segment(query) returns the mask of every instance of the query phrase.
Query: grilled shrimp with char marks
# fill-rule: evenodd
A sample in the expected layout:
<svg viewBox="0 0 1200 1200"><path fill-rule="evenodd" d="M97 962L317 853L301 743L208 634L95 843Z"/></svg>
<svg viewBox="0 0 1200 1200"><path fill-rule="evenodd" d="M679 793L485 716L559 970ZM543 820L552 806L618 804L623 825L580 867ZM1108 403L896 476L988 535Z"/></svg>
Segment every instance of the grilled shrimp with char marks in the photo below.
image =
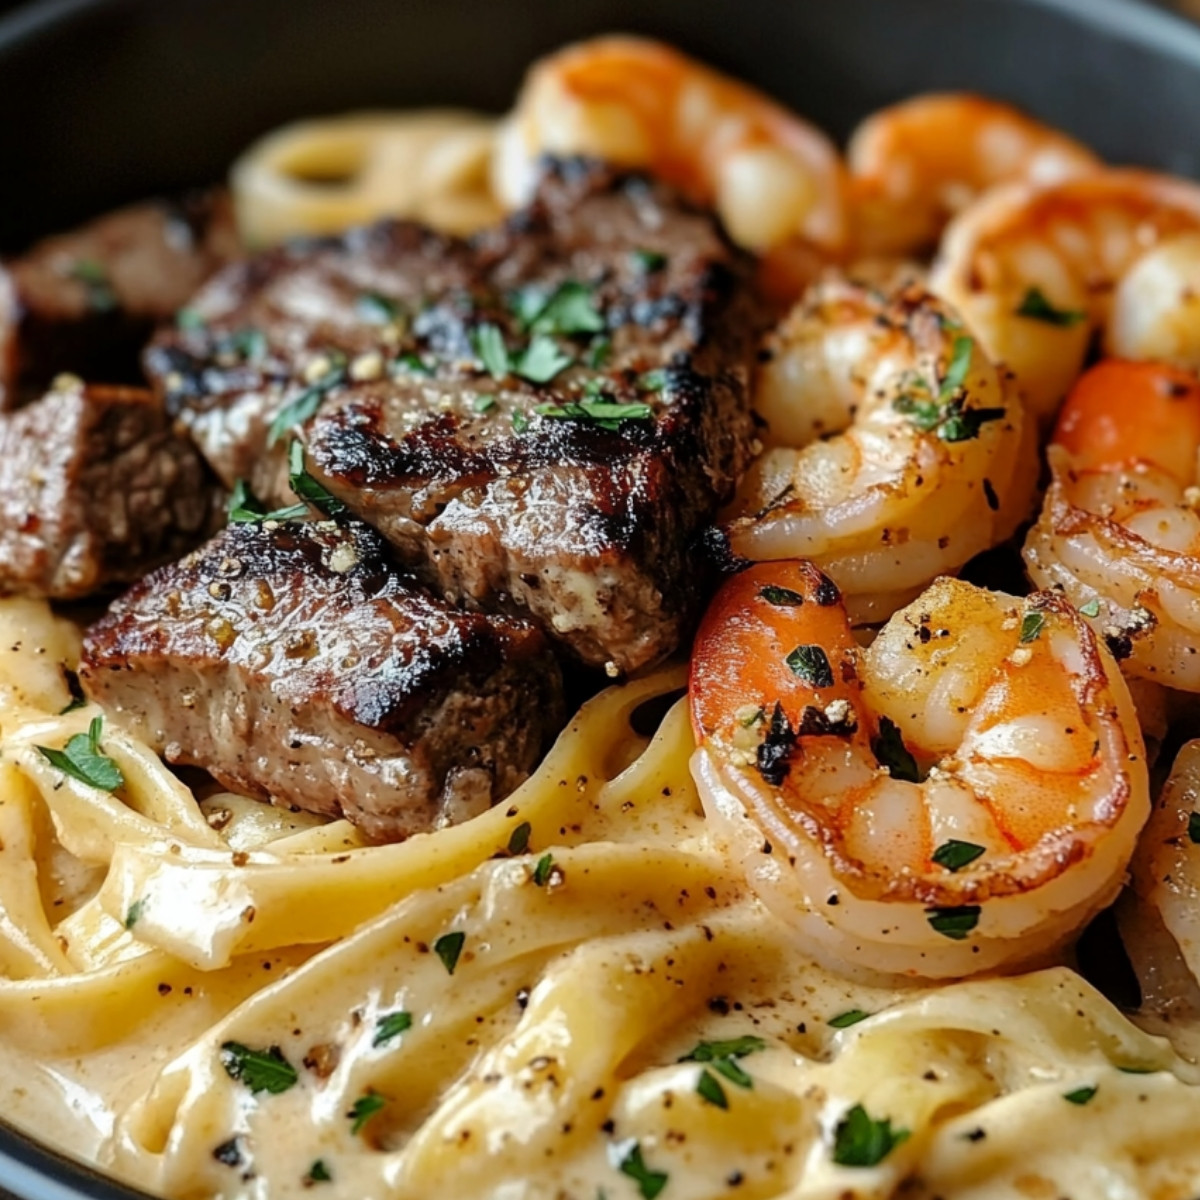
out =
<svg viewBox="0 0 1200 1200"><path fill-rule="evenodd" d="M1163 241L1200 230L1200 184L1138 170L1106 170L1045 188L1017 184L992 190L956 218L945 232L929 286L957 309L993 359L1014 370L1029 408L1039 419L1047 422L1081 371L1094 329L1108 326L1114 289L1142 256Z"/></svg>
<svg viewBox="0 0 1200 1200"><path fill-rule="evenodd" d="M763 902L787 923L815 956L833 965L932 978L959 976L1043 959L1116 895L1149 806L1142 739L1126 686L1113 659L1065 599L1043 592L1022 600L944 578L890 621L868 650L859 649L833 583L809 562L755 565L724 585L702 622L693 657L689 699L698 747L691 764L707 815Z"/></svg>
<svg viewBox="0 0 1200 1200"><path fill-rule="evenodd" d="M814 559L844 591L854 620L883 620L938 575L956 571L972 556L1009 536L1030 507L1037 467L1034 430L1007 378L995 368L948 307L917 286L889 298L861 285L831 280L816 286L767 340L755 387L754 406L766 423L763 453L742 482L725 530L732 552L751 561L802 558Z"/></svg>
<svg viewBox="0 0 1200 1200"><path fill-rule="evenodd" d="M1060 589L1102 633L1128 673L1188 691L1200 691L1200 409L1200 383L1192 373L1161 364L1106 360L1082 376L1063 407L1048 455L1053 478L1040 516L1028 535L1023 554L1031 577L1038 586Z"/></svg>
<svg viewBox="0 0 1200 1200"><path fill-rule="evenodd" d="M867 255L906 256L931 250L948 220L986 190L1002 183L1019 181L1046 184L1099 169L1100 161L1086 147L1007 104L968 93L937 93L918 96L875 112L856 129L847 148L851 204L857 249Z"/></svg>

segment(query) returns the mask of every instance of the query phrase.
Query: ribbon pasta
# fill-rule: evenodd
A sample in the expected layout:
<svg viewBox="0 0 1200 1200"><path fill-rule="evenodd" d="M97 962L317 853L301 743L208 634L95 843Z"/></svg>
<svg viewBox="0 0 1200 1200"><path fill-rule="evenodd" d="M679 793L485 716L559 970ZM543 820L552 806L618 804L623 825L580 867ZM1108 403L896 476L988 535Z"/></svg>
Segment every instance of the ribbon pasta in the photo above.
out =
<svg viewBox="0 0 1200 1200"><path fill-rule="evenodd" d="M65 1146L153 1194L175 1198L304 1196L319 1182L334 1197L654 1197L1012 1197L1042 1194L1186 1196L1200 1178L1200 1149L1190 1135L1200 1114L1200 1073L1164 1040L1139 1030L1067 967L932 988L888 980L846 981L804 958L711 841L686 766L693 746L683 705L671 706L651 737L637 731L684 686L679 667L606 691L584 706L533 777L505 802L467 823L391 846L365 846L352 828L221 794L197 796L107 716L102 746L119 764L127 784L113 796L62 776L35 747L62 745L100 713L93 705L62 713L79 644L74 628L31 602L0 600L0 1111L35 1135ZM892 1142L876 1162L841 1145L853 1118Z"/></svg>

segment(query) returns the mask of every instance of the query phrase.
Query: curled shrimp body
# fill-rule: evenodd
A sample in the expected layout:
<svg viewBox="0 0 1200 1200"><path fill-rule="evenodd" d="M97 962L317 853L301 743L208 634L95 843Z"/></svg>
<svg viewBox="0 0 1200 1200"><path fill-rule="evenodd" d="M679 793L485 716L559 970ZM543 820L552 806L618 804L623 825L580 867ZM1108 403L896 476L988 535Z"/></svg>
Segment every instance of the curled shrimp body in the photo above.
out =
<svg viewBox="0 0 1200 1200"><path fill-rule="evenodd" d="M1035 584L1060 589L1106 639L1128 673L1188 691L1200 691L1200 489L1196 488L1200 432L1200 383L1193 374L1161 364L1105 360L1080 378L1063 408L1048 454L1052 478L1040 517L1029 533L1023 555Z"/></svg>
<svg viewBox="0 0 1200 1200"><path fill-rule="evenodd" d="M1118 891L1149 803L1141 737L1125 684L1112 658L1069 604L1051 593L1020 600L943 578L892 618L868 650L859 649L833 583L809 562L755 565L725 584L703 620L693 657L689 699L698 748L691 763L708 817L762 901L790 926L815 957L835 965L932 978L961 976L1038 959L1063 942Z"/></svg>
<svg viewBox="0 0 1200 1200"><path fill-rule="evenodd" d="M1142 255L1166 239L1200 231L1200 185L1136 170L1107 170L1044 188L1018 184L992 190L963 212L946 228L930 287L956 307L992 357L1014 370L1030 408L1040 419L1049 420L1081 370L1094 329L1107 324L1114 288Z"/></svg>
<svg viewBox="0 0 1200 1200"><path fill-rule="evenodd" d="M834 255L843 249L847 236L843 168L836 148L821 132L763 94L697 62L669 46L645 39L612 35L569 46L533 64L511 115L504 123L495 160L494 189L501 202L513 208L527 200L535 184L537 159L545 153L594 155L624 166L649 170L680 189L697 203L714 206L736 243L774 259L780 277L793 271L805 278L813 269L812 247Z"/></svg>
<svg viewBox="0 0 1200 1200"><path fill-rule="evenodd" d="M862 253L874 255L913 255L933 249L947 221L986 190L1002 183L1017 181L1047 184L1097 169L1101 162L1083 145L1006 104L967 93L941 93L918 96L874 113L858 127L847 146L851 205L857 245Z"/></svg>
<svg viewBox="0 0 1200 1200"><path fill-rule="evenodd" d="M1113 357L1164 362L1200 371L1200 231L1167 239L1140 257L1116 287L1106 333L1105 349Z"/></svg>
<svg viewBox="0 0 1200 1200"><path fill-rule="evenodd" d="M832 279L813 288L767 340L755 388L755 408L765 422L763 451L742 483L725 530L732 552L751 561L804 558L816 561L841 587L856 621L883 620L939 574L955 571L974 555L1008 536L1030 506L1036 470L1034 431L1015 392L945 305L917 286L889 298L863 286Z"/></svg>

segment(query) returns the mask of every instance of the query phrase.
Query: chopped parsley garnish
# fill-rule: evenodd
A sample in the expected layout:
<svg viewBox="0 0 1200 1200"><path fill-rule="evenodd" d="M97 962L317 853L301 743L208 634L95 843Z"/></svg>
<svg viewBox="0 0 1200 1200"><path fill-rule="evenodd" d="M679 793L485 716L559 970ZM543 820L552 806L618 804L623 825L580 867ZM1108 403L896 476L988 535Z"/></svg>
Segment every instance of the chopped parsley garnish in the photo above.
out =
<svg viewBox="0 0 1200 1200"><path fill-rule="evenodd" d="M804 603L804 596L800 593L784 587L773 585L767 585L759 589L759 596L775 607L798 607Z"/></svg>
<svg viewBox="0 0 1200 1200"><path fill-rule="evenodd" d="M273 1045L265 1050L256 1050L234 1041L227 1041L220 1047L220 1057L223 1068L230 1077L245 1084L253 1093L264 1091L273 1094L279 1094L287 1091L299 1081L297 1071L284 1056L279 1046Z"/></svg>
<svg viewBox="0 0 1200 1200"><path fill-rule="evenodd" d="M736 1060L765 1048L764 1040L752 1034L734 1039L700 1043L679 1061L693 1061L711 1065L713 1069L738 1086L747 1089L753 1088L753 1078L739 1066Z"/></svg>
<svg viewBox="0 0 1200 1200"><path fill-rule="evenodd" d="M513 855L521 855L527 851L531 832L531 824L526 820L514 828L510 836L507 847L509 853Z"/></svg>
<svg viewBox="0 0 1200 1200"><path fill-rule="evenodd" d="M569 336L602 332L605 328L604 317L595 307L593 289L576 281L566 281L548 296L539 289L525 288L514 296L513 311L523 326L531 333Z"/></svg>
<svg viewBox="0 0 1200 1200"><path fill-rule="evenodd" d="M667 372L661 368L644 372L637 378L637 389L642 392L653 392L662 391L668 384Z"/></svg>
<svg viewBox="0 0 1200 1200"><path fill-rule="evenodd" d="M947 411L938 428L938 434L945 442L954 443L974 439L978 437L983 424L1004 418L1007 411L1004 407L966 408L960 400L956 399L947 405Z"/></svg>
<svg viewBox="0 0 1200 1200"><path fill-rule="evenodd" d="M786 664L796 676L816 688L824 688L832 686L834 682L833 672L824 649L819 646L802 644L793 649L786 657Z"/></svg>
<svg viewBox="0 0 1200 1200"><path fill-rule="evenodd" d="M873 1167L888 1156L894 1148L911 1136L907 1129L892 1129L890 1117L880 1120L873 1120L860 1103L850 1108L836 1127L832 1155L833 1161L839 1165L858 1167Z"/></svg>
<svg viewBox="0 0 1200 1200"><path fill-rule="evenodd" d="M324 1161L321 1159L316 1159L311 1165L305 1177L306 1181L312 1183L320 1183L332 1181L332 1175Z"/></svg>
<svg viewBox="0 0 1200 1200"><path fill-rule="evenodd" d="M623 420L645 420L653 418L653 411L649 405L642 403L622 403L605 400L583 400L560 405L546 403L536 406L534 410L537 415L553 419L587 420L606 430L613 431L618 429Z"/></svg>
<svg viewBox="0 0 1200 1200"><path fill-rule="evenodd" d="M274 445L292 428L309 420L316 412L325 394L346 380L346 370L344 362L334 362L325 373L280 409L272 421L268 433L268 446Z"/></svg>
<svg viewBox="0 0 1200 1200"><path fill-rule="evenodd" d="M511 418L512 424L514 431L519 434L527 431L530 423L526 414L518 410L512 413Z"/></svg>
<svg viewBox="0 0 1200 1200"><path fill-rule="evenodd" d="M696 1092L707 1102L721 1109L728 1109L728 1102L725 1092L720 1083L705 1067L701 1071L696 1084Z"/></svg>
<svg viewBox="0 0 1200 1200"><path fill-rule="evenodd" d="M877 736L871 740L871 748L878 762L887 769L892 778L915 783L921 782L921 775L915 758L905 745L899 728L889 717L881 716L879 720L879 730Z"/></svg>
<svg viewBox="0 0 1200 1200"><path fill-rule="evenodd" d="M954 339L951 355L951 361L939 389L938 398L944 402L954 396L962 386L969 370L974 349L974 342L969 336L961 335Z"/></svg>
<svg viewBox="0 0 1200 1200"><path fill-rule="evenodd" d="M1078 611L1085 617L1094 618L1098 616L1100 612L1100 602L1098 598L1090 601L1080 607Z"/></svg>
<svg viewBox="0 0 1200 1200"><path fill-rule="evenodd" d="M379 1018L372 1041L372 1047L378 1047L385 1044L412 1027L412 1016L408 1011L396 1010L383 1015Z"/></svg>
<svg viewBox="0 0 1200 1200"><path fill-rule="evenodd" d="M175 319L176 328L182 331L201 331L206 327L206 323L202 315L195 308L185 307L177 311Z"/></svg>
<svg viewBox="0 0 1200 1200"><path fill-rule="evenodd" d="M1019 640L1020 644L1028 644L1038 639L1044 627L1046 619L1044 613L1030 610L1023 615L1020 628Z"/></svg>
<svg viewBox="0 0 1200 1200"><path fill-rule="evenodd" d="M547 852L538 859L532 874L532 878L535 885L540 887L545 885L549 879L553 865L552 853Z"/></svg>
<svg viewBox="0 0 1200 1200"><path fill-rule="evenodd" d="M114 760L102 753L100 743L103 727L103 717L96 717L91 721L87 734L77 734L69 739L62 751L41 746L36 747L43 757L63 773L89 786L105 791L111 792L123 786L125 781L120 768Z"/></svg>
<svg viewBox="0 0 1200 1200"><path fill-rule="evenodd" d="M482 394L476 396L472 403L472 408L475 413L480 414L485 414L496 406L497 401L493 395Z"/></svg>
<svg viewBox="0 0 1200 1200"><path fill-rule="evenodd" d="M794 750L797 736L782 708L781 702L776 701L764 739L758 746L756 756L756 766L765 781L774 786L779 786L790 770L790 759Z"/></svg>
<svg viewBox="0 0 1200 1200"><path fill-rule="evenodd" d="M96 259L78 259L72 265L69 272L69 277L83 285L87 292L88 307L97 312L106 312L115 309L118 303L116 295L104 265Z"/></svg>
<svg viewBox="0 0 1200 1200"><path fill-rule="evenodd" d="M612 339L607 336L598 336L593 338L583 357L584 364L591 369L599 369L605 366L611 357L612 349Z"/></svg>
<svg viewBox="0 0 1200 1200"><path fill-rule="evenodd" d="M1188 836L1190 841L1194 844L1200 844L1200 813L1194 812L1189 814L1188 821Z"/></svg>
<svg viewBox="0 0 1200 1200"><path fill-rule="evenodd" d="M399 372L428 376L432 376L434 372L416 353L409 352L398 356L393 362L392 367L393 375Z"/></svg>
<svg viewBox="0 0 1200 1200"><path fill-rule="evenodd" d="M1063 1098L1072 1104L1079 1106L1086 1105L1096 1094L1098 1090L1098 1086L1085 1086L1063 1094Z"/></svg>
<svg viewBox="0 0 1200 1200"><path fill-rule="evenodd" d="M514 373L530 382L537 384L548 383L563 370L574 362L573 356L564 352L551 337L539 334L533 338L527 347L513 360L511 365Z"/></svg>
<svg viewBox="0 0 1200 1200"><path fill-rule="evenodd" d="M301 500L315 507L327 516L332 517L338 516L346 511L345 505L331 494L305 470L304 447L298 440L294 440L289 447L288 461L289 469L289 485Z"/></svg>
<svg viewBox="0 0 1200 1200"><path fill-rule="evenodd" d="M465 940L465 933L458 931L442 935L434 944L434 950L450 975L454 974Z"/></svg>
<svg viewBox="0 0 1200 1200"><path fill-rule="evenodd" d="M980 905L962 905L949 907L930 907L925 910L930 927L935 931L952 940L961 941L977 926L981 910Z"/></svg>
<svg viewBox="0 0 1200 1200"><path fill-rule="evenodd" d="M636 249L630 253L638 269L644 273L648 274L660 271L667 265L667 256L659 252L642 249Z"/></svg>
<svg viewBox="0 0 1200 1200"><path fill-rule="evenodd" d="M370 323L384 325L394 322L399 314L399 308L396 302L378 293L372 292L365 292L358 296L355 303L355 308L358 315Z"/></svg>
<svg viewBox="0 0 1200 1200"><path fill-rule="evenodd" d="M254 327L250 326L223 334L218 338L215 348L216 353L221 356L240 359L246 362L258 362L267 355L267 339L261 331Z"/></svg>
<svg viewBox="0 0 1200 1200"><path fill-rule="evenodd" d="M59 715L65 715L86 706L88 701L82 690L77 673L64 666L63 675L70 697L68 703L59 711Z"/></svg>
<svg viewBox="0 0 1200 1200"><path fill-rule="evenodd" d="M126 930L132 930L144 913L147 902L146 898L142 897L132 902L127 909L123 923Z"/></svg>
<svg viewBox="0 0 1200 1200"><path fill-rule="evenodd" d="M59 710L59 715L66 715L81 708L86 706L88 702L87 698L83 696L73 696L63 708Z"/></svg>
<svg viewBox="0 0 1200 1200"><path fill-rule="evenodd" d="M652 1170L646 1166L639 1143L635 1140L619 1162L619 1170L635 1182L643 1200L654 1200L663 1191L669 1180L669 1175L665 1172Z"/></svg>
<svg viewBox="0 0 1200 1200"><path fill-rule="evenodd" d="M384 1097L374 1092L368 1092L356 1100L347 1117L352 1120L351 1131L352 1135L358 1134L370 1119L385 1107L387 1102Z"/></svg>
<svg viewBox="0 0 1200 1200"><path fill-rule="evenodd" d="M256 523L270 520L279 521L290 520L306 516L309 511L307 504L299 504L268 512L259 500L254 496L245 480L240 479L235 482L230 498L228 513L229 523Z"/></svg>
<svg viewBox="0 0 1200 1200"><path fill-rule="evenodd" d="M949 839L937 848L931 856L932 861L952 872L957 872L985 853L985 847L956 839Z"/></svg>
<svg viewBox="0 0 1200 1200"><path fill-rule="evenodd" d="M502 331L497 325L490 323L482 323L473 330L471 340L473 348L484 367L495 379L502 380L509 374L510 368L509 356Z"/></svg>
<svg viewBox="0 0 1200 1200"><path fill-rule="evenodd" d="M850 1027L868 1018L872 1014L860 1009L851 1009L839 1014L828 1020L827 1025L837 1029L842 1029Z"/></svg>
<svg viewBox="0 0 1200 1200"><path fill-rule="evenodd" d="M1035 319L1058 327L1071 327L1086 320L1087 315L1085 311L1060 309L1053 305L1039 288L1035 286L1028 289L1019 306L1015 311L1016 315Z"/></svg>

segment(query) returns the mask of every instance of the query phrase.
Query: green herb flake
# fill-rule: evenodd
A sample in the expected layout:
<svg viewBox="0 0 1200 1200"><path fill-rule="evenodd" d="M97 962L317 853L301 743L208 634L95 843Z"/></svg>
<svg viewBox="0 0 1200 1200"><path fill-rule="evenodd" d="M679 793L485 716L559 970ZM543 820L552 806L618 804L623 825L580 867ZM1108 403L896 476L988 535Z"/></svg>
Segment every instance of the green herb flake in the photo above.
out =
<svg viewBox="0 0 1200 1200"><path fill-rule="evenodd" d="M739 1066L736 1060L764 1049L766 1043L760 1038L752 1034L734 1039L698 1043L691 1052L678 1061L693 1061L707 1064L731 1082L745 1089L752 1089L753 1078Z"/></svg>
<svg viewBox="0 0 1200 1200"><path fill-rule="evenodd" d="M1060 327L1072 327L1086 320L1088 315L1085 311L1060 309L1053 305L1041 290L1036 286L1028 289L1020 304L1015 311L1016 315L1038 320L1048 324Z"/></svg>
<svg viewBox="0 0 1200 1200"><path fill-rule="evenodd" d="M773 585L767 585L759 589L759 596L770 604L777 607L800 607L804 602L804 596L800 593L784 587Z"/></svg>
<svg viewBox="0 0 1200 1200"><path fill-rule="evenodd" d="M305 1177L305 1181L309 1183L323 1183L332 1181L332 1175L323 1159L317 1159L311 1165Z"/></svg>
<svg viewBox="0 0 1200 1200"><path fill-rule="evenodd" d="M1125 1074L1138 1075L1144 1075L1157 1073L1160 1068L1137 1066L1117 1066L1117 1070Z"/></svg>
<svg viewBox="0 0 1200 1200"><path fill-rule="evenodd" d="M965 940L967 936L978 924L981 909L980 905L963 905L950 907L930 907L925 910L930 927L935 931L952 940L958 941Z"/></svg>
<svg viewBox="0 0 1200 1200"><path fill-rule="evenodd" d="M228 517L229 523L257 523L270 520L277 521L293 520L307 516L309 512L308 506L302 503L267 512L259 500L254 496L245 480L239 479L235 483L229 502Z"/></svg>
<svg viewBox="0 0 1200 1200"><path fill-rule="evenodd" d="M786 664L796 676L814 688L826 688L832 686L834 682L833 672L825 651L820 646L801 644L794 649L785 657Z"/></svg>
<svg viewBox="0 0 1200 1200"><path fill-rule="evenodd" d="M399 314L399 308L396 302L376 292L364 292L357 297L355 303L356 314L371 324L386 325L395 321Z"/></svg>
<svg viewBox="0 0 1200 1200"><path fill-rule="evenodd" d="M663 1191L669 1180L669 1175L665 1172L651 1170L645 1164L639 1142L635 1141L622 1158L619 1164L619 1170L634 1181L643 1200L654 1200Z"/></svg>
<svg viewBox="0 0 1200 1200"><path fill-rule="evenodd" d="M147 902L147 898L143 897L132 902L127 909L123 923L125 930L132 930L141 918L145 910Z"/></svg>
<svg viewBox="0 0 1200 1200"><path fill-rule="evenodd" d="M206 328L205 320L198 310L190 307L185 307L178 310L175 317L176 328L183 332L199 332Z"/></svg>
<svg viewBox="0 0 1200 1200"><path fill-rule="evenodd" d="M494 396L482 394L476 396L472 403L472 408L475 413L480 414L485 414L495 407L497 402Z"/></svg>
<svg viewBox="0 0 1200 1200"><path fill-rule="evenodd" d="M91 721L88 733L75 735L69 739L62 751L37 745L38 752L58 770L84 784L103 791L112 792L122 787L125 781L120 768L114 760L102 753L100 742L103 726L103 717L96 717Z"/></svg>
<svg viewBox="0 0 1200 1200"><path fill-rule="evenodd" d="M408 1011L396 1010L381 1016L378 1020L372 1041L372 1047L378 1047L384 1045L412 1027L412 1016Z"/></svg>
<svg viewBox="0 0 1200 1200"><path fill-rule="evenodd" d="M529 428L530 424L528 416L523 412L517 410L512 413L511 420L514 432L521 434L526 432Z"/></svg>
<svg viewBox="0 0 1200 1200"><path fill-rule="evenodd" d="M643 249L636 249L630 253L637 269L645 274L652 274L664 269L668 261L667 256L659 252Z"/></svg>
<svg viewBox="0 0 1200 1200"><path fill-rule="evenodd" d="M392 368L393 377L400 373L413 374L429 377L434 374L433 369L422 360L416 353L409 352L400 355L393 361Z"/></svg>
<svg viewBox="0 0 1200 1200"><path fill-rule="evenodd" d="M576 281L566 281L534 312L533 298L520 300L517 316L531 333L568 336L599 333L605 329L604 318L594 305L594 289Z"/></svg>
<svg viewBox="0 0 1200 1200"><path fill-rule="evenodd" d="M900 729L890 718L882 715L879 719L877 736L871 740L871 748L878 762L887 769L892 778L915 783L921 782L921 774L915 758L905 745Z"/></svg>
<svg viewBox="0 0 1200 1200"><path fill-rule="evenodd" d="M954 400L947 407L947 411L938 428L938 436L950 444L978 438L983 425L1004 418L1008 411L1002 407L966 408L960 400Z"/></svg>
<svg viewBox="0 0 1200 1200"><path fill-rule="evenodd" d="M306 471L303 446L297 439L290 444L288 457L289 471L289 485L301 500L316 508L329 517L335 517L347 511L345 505L331 494L315 479Z"/></svg>
<svg viewBox="0 0 1200 1200"><path fill-rule="evenodd" d="M851 1027L873 1015L861 1009L852 1009L841 1013L828 1020L827 1024L836 1029L842 1029Z"/></svg>
<svg viewBox="0 0 1200 1200"><path fill-rule="evenodd" d="M955 396L963 384L969 370L974 350L974 343L971 337L964 335L955 336L952 347L950 364L940 386L938 398L945 401Z"/></svg>
<svg viewBox="0 0 1200 1200"><path fill-rule="evenodd" d="M890 1117L880 1120L872 1119L861 1104L855 1104L845 1115L835 1129L832 1157L837 1165L857 1167L872 1167L884 1160L892 1150L911 1135L907 1129L892 1129Z"/></svg>
<svg viewBox="0 0 1200 1200"><path fill-rule="evenodd" d="M943 409L931 399L922 399L909 394L902 394L893 400L894 410L908 417L911 423L921 432L929 432L937 428L943 418Z"/></svg>
<svg viewBox="0 0 1200 1200"><path fill-rule="evenodd" d="M525 821L516 826L512 831L507 846L508 852L513 855L521 855L527 851L531 832L531 823Z"/></svg>
<svg viewBox="0 0 1200 1200"><path fill-rule="evenodd" d="M327 393L345 381L346 371L344 363L332 364L331 368L281 408L272 421L268 433L268 446L273 446L291 429L309 420L316 412Z"/></svg>
<svg viewBox="0 0 1200 1200"><path fill-rule="evenodd" d="M955 839L949 839L937 848L931 857L932 862L952 872L957 872L984 854L985 848L979 845Z"/></svg>
<svg viewBox="0 0 1200 1200"><path fill-rule="evenodd" d="M1200 813L1192 812L1188 818L1188 836L1190 841L1194 844L1200 844Z"/></svg>
<svg viewBox="0 0 1200 1200"><path fill-rule="evenodd" d="M544 384L549 382L575 361L573 356L563 351L551 337L539 334L533 338L529 344L518 356L512 366L513 371L522 378L536 384Z"/></svg>
<svg viewBox="0 0 1200 1200"><path fill-rule="evenodd" d="M74 261L68 273L70 278L82 284L87 292L87 302L90 309L96 312L106 312L114 310L118 305L118 300L105 267L100 261L93 259L79 259Z"/></svg>
<svg viewBox="0 0 1200 1200"><path fill-rule="evenodd" d="M587 350L584 355L583 360L584 364L591 369L598 370L602 368L609 362L612 352L612 339L607 336L597 336L592 339Z"/></svg>
<svg viewBox="0 0 1200 1200"><path fill-rule="evenodd" d="M465 940L465 933L457 931L440 936L434 944L434 950L450 975L454 974Z"/></svg>
<svg viewBox="0 0 1200 1200"><path fill-rule="evenodd" d="M721 1109L728 1110L728 1100L720 1082L704 1067L698 1077L695 1091L706 1101Z"/></svg>
<svg viewBox="0 0 1200 1200"><path fill-rule="evenodd" d="M1045 625L1046 619L1044 613L1036 611L1028 611L1023 615L1020 627L1019 640L1020 644L1027 644L1037 640Z"/></svg>
<svg viewBox="0 0 1200 1200"><path fill-rule="evenodd" d="M642 392L659 392L668 386L668 376L666 370L661 368L644 372L637 378L637 389Z"/></svg>
<svg viewBox="0 0 1200 1200"><path fill-rule="evenodd" d="M1070 1103L1078 1106L1082 1106L1088 1104L1096 1094L1098 1090L1098 1086L1085 1086L1063 1094L1063 1098Z"/></svg>
<svg viewBox="0 0 1200 1200"><path fill-rule="evenodd" d="M510 372L510 359L502 331L497 325L490 323L482 323L472 332L471 339L472 347L484 368L495 380L504 380Z"/></svg>
<svg viewBox="0 0 1200 1200"><path fill-rule="evenodd" d="M533 883L539 887L543 886L548 882L553 866L552 854L548 852L539 857L532 874Z"/></svg>
<svg viewBox="0 0 1200 1200"><path fill-rule="evenodd" d="M217 355L237 359L247 362L258 362L265 358L268 347L266 336L257 328L249 326L223 334L218 338L215 348Z"/></svg>
<svg viewBox="0 0 1200 1200"><path fill-rule="evenodd" d="M363 1129L367 1122L385 1107L387 1102L385 1098L377 1093L369 1091L356 1100L347 1116L352 1121L351 1134L356 1135Z"/></svg>
<svg viewBox="0 0 1200 1200"><path fill-rule="evenodd" d="M1090 601L1080 607L1078 611L1084 616L1090 618L1095 618L1099 616L1101 606L1098 598Z"/></svg>
<svg viewBox="0 0 1200 1200"><path fill-rule="evenodd" d="M556 420L580 420L589 421L606 430L613 431L618 429L623 420L645 420L653 418L653 410L644 403L622 403L606 400L584 400L561 405L549 404L539 404L534 410L537 415Z"/></svg>
<svg viewBox="0 0 1200 1200"><path fill-rule="evenodd" d="M279 1094L287 1091L299 1081L297 1071L284 1056L279 1046L273 1045L265 1050L256 1050L235 1041L226 1041L220 1048L220 1058L223 1068L232 1079L244 1083L252 1093L265 1092Z"/></svg>

